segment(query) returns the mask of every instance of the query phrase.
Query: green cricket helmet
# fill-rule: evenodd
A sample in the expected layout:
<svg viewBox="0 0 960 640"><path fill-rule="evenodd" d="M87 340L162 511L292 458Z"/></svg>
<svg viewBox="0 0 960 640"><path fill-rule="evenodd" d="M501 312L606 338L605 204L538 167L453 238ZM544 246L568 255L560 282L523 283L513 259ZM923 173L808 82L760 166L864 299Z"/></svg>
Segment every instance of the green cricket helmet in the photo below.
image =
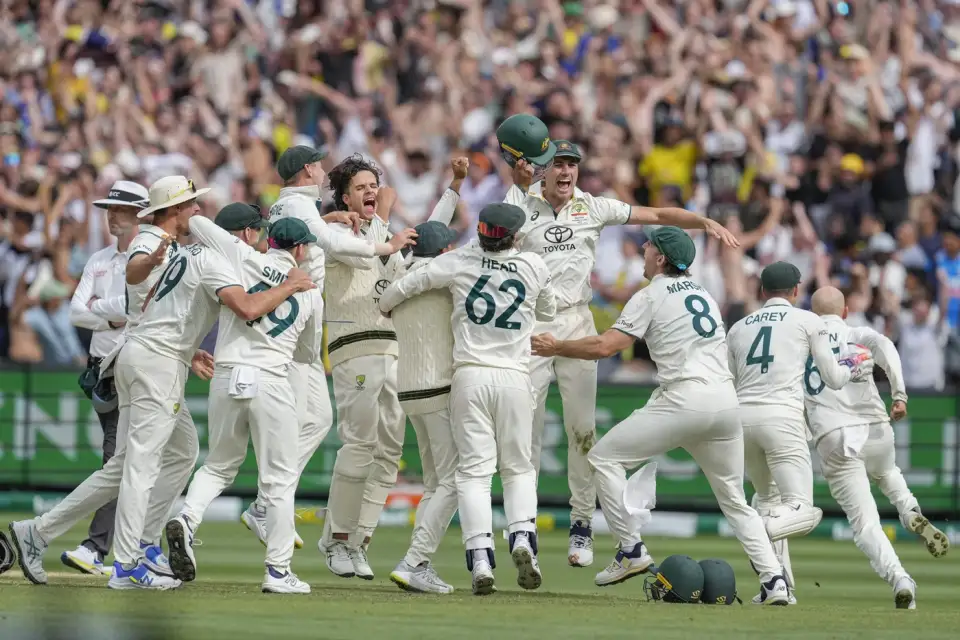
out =
<svg viewBox="0 0 960 640"><path fill-rule="evenodd" d="M740 601L737 595L735 574L733 568L723 559L706 559L699 562L704 576L703 589L701 595L701 603L708 604L731 605L735 601Z"/></svg>
<svg viewBox="0 0 960 640"><path fill-rule="evenodd" d="M673 555L668 557L655 570L655 575L645 579L644 588L648 600L654 600L672 603L698 603L704 586L704 573L699 563L689 556L683 555Z"/></svg>
<svg viewBox="0 0 960 640"><path fill-rule="evenodd" d="M509 166L514 166L518 160L522 159L538 167L545 167L552 161L556 151L556 145L550 140L548 127L538 117L528 114L516 114L506 119L498 128L496 133L502 156Z"/></svg>

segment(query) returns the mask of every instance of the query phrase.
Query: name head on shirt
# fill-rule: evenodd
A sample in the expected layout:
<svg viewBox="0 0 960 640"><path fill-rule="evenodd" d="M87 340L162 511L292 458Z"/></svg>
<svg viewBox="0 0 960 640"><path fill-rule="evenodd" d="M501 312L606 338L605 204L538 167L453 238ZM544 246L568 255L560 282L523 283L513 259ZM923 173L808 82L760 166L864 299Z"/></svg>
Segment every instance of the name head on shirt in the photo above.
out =
<svg viewBox="0 0 960 640"><path fill-rule="evenodd" d="M484 257L481 257L481 267L484 269L490 269L510 272L515 274L518 270L517 266L511 262L500 262L496 260Z"/></svg>
<svg viewBox="0 0 960 640"><path fill-rule="evenodd" d="M690 280L682 280L667 286L667 292L671 294L688 291L705 291L701 286Z"/></svg>
<svg viewBox="0 0 960 640"><path fill-rule="evenodd" d="M752 316L746 318L745 324L748 325L765 322L776 322L784 320L788 312L780 311L763 311Z"/></svg>

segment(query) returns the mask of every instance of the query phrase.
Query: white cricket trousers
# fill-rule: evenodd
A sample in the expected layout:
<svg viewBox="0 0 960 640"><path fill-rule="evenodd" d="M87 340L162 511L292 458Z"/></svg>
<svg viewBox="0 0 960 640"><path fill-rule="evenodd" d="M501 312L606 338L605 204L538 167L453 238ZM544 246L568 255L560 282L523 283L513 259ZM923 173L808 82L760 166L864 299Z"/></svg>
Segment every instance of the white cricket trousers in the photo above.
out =
<svg viewBox="0 0 960 640"><path fill-rule="evenodd" d="M277 377L261 370L258 374L258 394L252 399L235 399L229 392L232 368L218 368L211 382L209 394L209 453L190 484L182 512L194 527L199 526L205 512L214 499L232 484L248 452L248 442L252 439L258 470L258 502L266 511L266 564L282 572L289 568L294 548L294 503L298 477L298 436L301 431L293 389L286 377Z"/></svg>
<svg viewBox="0 0 960 640"><path fill-rule="evenodd" d="M140 535L144 530L150 495L158 484L158 478L173 475L174 498L180 494L194 468L198 452L196 429L191 422L180 419L180 414L185 408L184 388L188 373L187 364L155 353L132 339L123 348L118 357L115 374L121 412L127 411L129 418L127 445L119 491L116 516L114 554L115 560L124 565L134 564L140 557Z"/></svg>
<svg viewBox="0 0 960 640"><path fill-rule="evenodd" d="M451 425L451 416L449 408L434 412L409 416L415 432L422 465L424 492L417 508L410 547L404 559L412 567L428 561L437 550L457 508L457 491L456 476L458 456Z"/></svg>
<svg viewBox="0 0 960 640"><path fill-rule="evenodd" d="M122 388L117 378L118 406L119 415L117 429L115 454L103 467L92 474L51 510L37 518L38 532L48 543L63 534L98 509L118 497L126 457L130 417L129 390ZM152 490L145 495L149 501L142 530L139 534L142 540L151 544L159 544L162 532L175 500L182 492L194 467L199 451L199 445L191 414L184 404L177 415L177 431L182 437L169 441L161 462L164 472L157 480ZM121 353L131 344L127 343Z"/></svg>
<svg viewBox="0 0 960 640"><path fill-rule="evenodd" d="M397 357L387 355L372 355L352 358L335 366L332 372L337 411L338 433L342 444L335 461L328 505L327 530L333 534L354 534L362 538L373 534L389 492L395 486L401 456L406 421L397 397Z"/></svg>
<svg viewBox="0 0 960 640"><path fill-rule="evenodd" d="M534 532L537 510L536 473L531 458L531 434L534 409L529 375L520 371L477 366L459 366L452 377L450 409L454 440L459 456L456 479L462 537L467 550L493 548L493 518L491 500L491 486L493 475L499 469L503 490L504 507L509 533L520 531Z"/></svg>
<svg viewBox="0 0 960 640"><path fill-rule="evenodd" d="M570 493L571 522L581 521L589 526L596 508L596 491L587 455L596 440L597 362L559 357L532 357L529 368L535 396L535 409L533 427L532 460L539 475L545 424L546 402L552 373L556 375L562 403L563 420L567 441L567 474ZM550 332L560 340L572 340L597 335L593 317L587 305L581 305L559 311L555 319L546 323L537 323L535 334Z"/></svg>
<svg viewBox="0 0 960 640"><path fill-rule="evenodd" d="M741 405L741 417L743 426L746 472L757 493L756 507L762 512L772 512L781 505L809 507L813 505L813 475L810 449L806 436L806 425L803 414L771 406Z"/></svg>
<svg viewBox="0 0 960 640"><path fill-rule="evenodd" d="M744 446L736 394L732 384L706 386L693 382L683 382L655 390L646 405L615 426L593 447L588 458L595 471L595 477L600 504L607 522L623 548L628 548L641 541L640 532L632 529L623 505L623 493L627 479L626 472L653 457L681 447L691 454L706 476L721 509L764 582L780 574L780 568L760 516L746 503L743 485ZM704 407L696 411L691 406Z"/></svg>
<svg viewBox="0 0 960 640"><path fill-rule="evenodd" d="M816 444L821 460L821 468L832 495L844 511L852 528L855 545L868 557L873 570L892 586L907 574L892 546L883 531L876 503L871 492L869 477L885 479L894 476L904 480L893 462L894 457L892 431L890 423L876 423L869 425L847 426L827 432ZM891 499L899 509L911 501L915 507L916 501L903 482L902 488L898 487ZM868 431L869 439L863 444Z"/></svg>

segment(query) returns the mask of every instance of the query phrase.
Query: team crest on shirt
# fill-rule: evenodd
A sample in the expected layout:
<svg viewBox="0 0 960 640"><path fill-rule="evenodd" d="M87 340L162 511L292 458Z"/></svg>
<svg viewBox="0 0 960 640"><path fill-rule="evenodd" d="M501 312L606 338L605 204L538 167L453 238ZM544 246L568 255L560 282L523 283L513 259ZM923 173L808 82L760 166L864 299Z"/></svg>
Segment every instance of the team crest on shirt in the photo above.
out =
<svg viewBox="0 0 960 640"><path fill-rule="evenodd" d="M572 202L570 216L576 221L580 221L584 219L588 216L588 210L586 202L578 197Z"/></svg>
<svg viewBox="0 0 960 640"><path fill-rule="evenodd" d="M364 390L365 379L366 379L365 375L356 375L356 390Z"/></svg>

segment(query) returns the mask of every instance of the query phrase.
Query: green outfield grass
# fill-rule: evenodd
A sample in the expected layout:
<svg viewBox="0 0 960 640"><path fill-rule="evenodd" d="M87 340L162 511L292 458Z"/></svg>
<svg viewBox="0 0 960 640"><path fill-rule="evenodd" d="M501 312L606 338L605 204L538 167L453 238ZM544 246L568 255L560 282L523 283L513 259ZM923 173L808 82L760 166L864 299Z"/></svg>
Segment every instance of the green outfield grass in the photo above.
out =
<svg viewBox="0 0 960 640"><path fill-rule="evenodd" d="M79 527L53 544L45 560L51 583L45 587L29 586L16 567L0 578L0 638L14 638L8 631L33 621L48 620L53 625L82 631L80 638L112 637L104 631L133 623L139 628L157 627L167 635L204 640L243 638L273 640L302 638L373 639L533 638L537 640L605 638L838 638L960 638L960 552L936 560L914 541L898 541L895 549L919 585L918 611L894 610L891 589L873 573L865 558L852 543L802 539L791 543L800 604L789 608L770 608L748 605L758 585L736 540L718 538L676 539L649 538L646 543L657 560L674 553L726 559L736 568L740 591L747 604L724 607L646 603L641 578L602 590L593 585L593 575L611 559L613 543L608 536L599 539L595 566L579 570L566 566L566 532L543 533L539 541L544 583L538 592L521 592L503 540L498 540L497 594L484 598L472 597L458 530L449 532L434 563L441 575L458 589L452 596L427 596L403 593L390 583L387 575L406 550L409 529L380 529L369 552L377 578L371 582L336 578L326 570L316 546L320 525L300 525L307 546L295 554L294 570L314 588L310 596L272 596L259 593L264 548L238 523L207 523L198 532L198 580L170 593L108 592L103 578L83 577L60 564L58 553L79 543L85 531ZM10 516L0 516L4 529Z"/></svg>

